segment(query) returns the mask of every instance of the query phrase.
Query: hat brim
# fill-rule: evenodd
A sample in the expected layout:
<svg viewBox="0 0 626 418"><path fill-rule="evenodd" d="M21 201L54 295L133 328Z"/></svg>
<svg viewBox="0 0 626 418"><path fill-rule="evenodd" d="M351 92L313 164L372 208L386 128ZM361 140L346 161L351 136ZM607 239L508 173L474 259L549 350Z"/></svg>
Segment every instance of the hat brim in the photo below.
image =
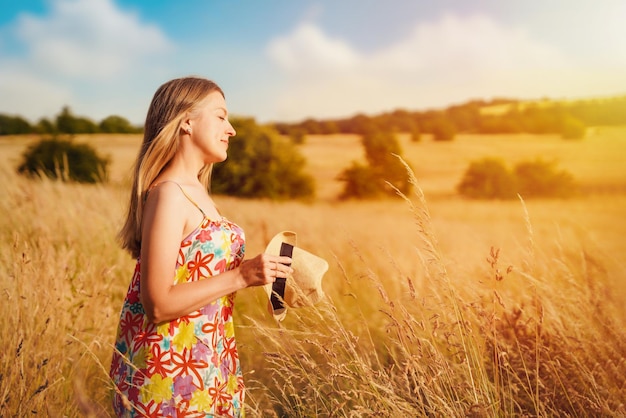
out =
<svg viewBox="0 0 626 418"><path fill-rule="evenodd" d="M282 231L274 236L266 248L266 253L273 255L280 255L280 250L283 243L293 246L292 259L292 265L293 273L287 277L284 294L282 297L283 307L275 310L270 302L269 308L276 319L280 321L285 318L287 307L296 308L306 306L311 306L323 299L324 295L322 287L322 279L329 267L328 263L323 259L311 253L296 246L297 242L297 234L291 231ZM263 287L270 301L272 297L272 284L268 284Z"/></svg>

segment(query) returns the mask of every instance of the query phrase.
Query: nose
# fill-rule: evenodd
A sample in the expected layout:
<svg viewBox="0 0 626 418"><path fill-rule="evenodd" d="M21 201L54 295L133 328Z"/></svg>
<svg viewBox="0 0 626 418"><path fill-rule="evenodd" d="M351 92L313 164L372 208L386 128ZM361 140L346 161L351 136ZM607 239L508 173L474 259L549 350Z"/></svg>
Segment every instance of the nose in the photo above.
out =
<svg viewBox="0 0 626 418"><path fill-rule="evenodd" d="M236 135L236 132L234 128L230 122L228 124L228 128L226 133L231 137Z"/></svg>

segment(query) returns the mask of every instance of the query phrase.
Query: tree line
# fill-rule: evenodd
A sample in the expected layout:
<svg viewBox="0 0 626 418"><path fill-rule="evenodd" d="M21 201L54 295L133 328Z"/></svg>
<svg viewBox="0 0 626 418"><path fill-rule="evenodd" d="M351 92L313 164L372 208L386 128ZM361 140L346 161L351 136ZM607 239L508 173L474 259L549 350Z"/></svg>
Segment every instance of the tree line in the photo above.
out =
<svg viewBox="0 0 626 418"><path fill-rule="evenodd" d="M347 133L364 135L374 129L411 133L414 139L418 139L420 134L432 134L435 140L452 140L457 133L486 134L505 134L520 133L543 134L559 134L566 138L578 138L583 137L587 126L626 124L626 95L607 99L595 99L564 102L551 101L547 99L533 102L512 99L476 100L438 110L414 111L400 109L372 116L361 114L341 119L318 120L310 118L296 123L276 123L275 128L282 134L298 138L308 134L330 134Z"/></svg>
<svg viewBox="0 0 626 418"><path fill-rule="evenodd" d="M54 119L42 118L34 125L29 122L21 116L15 116L4 114L0 114L0 135L43 134L69 134L116 133L139 133L143 131L143 127L132 125L126 118L116 115L109 116L97 123L86 117L74 115L69 107L66 105Z"/></svg>
<svg viewBox="0 0 626 418"><path fill-rule="evenodd" d="M348 118L319 120L312 118L292 123L278 122L271 124L279 133L292 137L296 143L301 142L306 134L366 134L370 132L384 130L410 133L414 140L419 140L420 134L432 134L435 140L451 140L459 133L490 134L528 133L535 134L559 134L566 138L575 138L583 136L587 126L626 124L626 95L612 98L559 102L546 99L538 101L523 101L512 99L475 100L438 110L412 111L401 109L375 115L357 114ZM142 127L133 125L122 116L112 115L97 123L87 117L75 116L66 105L53 120L43 118L33 125L22 117L0 114L0 135L13 135L37 133L46 134L58 133L73 134L104 133L136 133L142 131Z"/></svg>

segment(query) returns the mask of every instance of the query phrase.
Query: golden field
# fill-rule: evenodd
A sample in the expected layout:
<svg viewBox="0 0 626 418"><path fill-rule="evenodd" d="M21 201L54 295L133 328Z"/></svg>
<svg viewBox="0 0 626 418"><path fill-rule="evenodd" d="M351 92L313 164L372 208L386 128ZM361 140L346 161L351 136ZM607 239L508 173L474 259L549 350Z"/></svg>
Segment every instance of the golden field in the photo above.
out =
<svg viewBox="0 0 626 418"><path fill-rule="evenodd" d="M243 226L248 237L247 251L251 256L261 251L275 232L286 229L298 231L301 246L328 259L331 268L323 280L328 299L316 307L292 310L279 326L267 315L265 295L259 288L240 291L237 298L237 336L246 381L248 416L461 416L484 417L511 416L626 416L626 363L626 132L626 128L596 128L582 141L567 142L555 136L460 136L451 143L435 143L426 137L416 144L401 136L405 160L411 165L419 188L405 200L343 202L335 200L342 186L334 180L339 172L363 154L357 135L309 136L301 149L317 182L318 198L312 203L245 200L217 195L216 200L226 216ZM0 191L2 196L0 284L3 353L0 362L0 416L110 416L108 368L119 310L132 273L133 261L119 249L114 238L124 213L129 171L140 141L140 136L104 135L75 138L92 144L111 159L110 182L95 186L26 179L14 174L21 153L33 137L0 137ZM469 162L486 156L501 158L510 164L539 157L558 161L558 167L573 173L585 194L568 200L468 201L453 192Z"/></svg>

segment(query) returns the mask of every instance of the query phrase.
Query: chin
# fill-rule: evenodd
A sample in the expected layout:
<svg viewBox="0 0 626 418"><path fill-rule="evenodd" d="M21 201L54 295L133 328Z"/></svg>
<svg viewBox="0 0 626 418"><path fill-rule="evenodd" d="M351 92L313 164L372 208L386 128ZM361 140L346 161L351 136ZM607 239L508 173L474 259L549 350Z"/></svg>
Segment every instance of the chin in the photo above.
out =
<svg viewBox="0 0 626 418"><path fill-rule="evenodd" d="M223 162L227 159L227 155L228 156L226 152L220 153L215 152L208 155L207 156L207 160L206 158L207 163L219 163Z"/></svg>

